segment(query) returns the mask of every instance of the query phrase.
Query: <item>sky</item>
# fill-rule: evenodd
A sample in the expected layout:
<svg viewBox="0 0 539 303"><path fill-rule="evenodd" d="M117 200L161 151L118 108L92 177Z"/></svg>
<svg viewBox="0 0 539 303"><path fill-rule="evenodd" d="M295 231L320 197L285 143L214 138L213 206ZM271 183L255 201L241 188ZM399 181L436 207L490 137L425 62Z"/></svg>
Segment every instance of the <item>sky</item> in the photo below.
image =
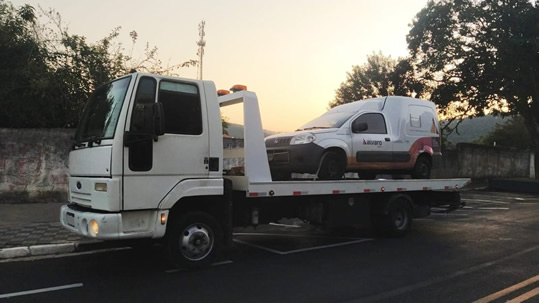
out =
<svg viewBox="0 0 539 303"><path fill-rule="evenodd" d="M427 0L160 0L153 1L130 0L11 0L15 6L26 4L47 9L52 8L60 14L70 33L85 36L88 42L95 42L105 37L115 28L121 26L120 40L126 47L131 45L129 34L133 29L139 34L134 56L141 55L146 43L159 49L159 57L164 64L177 64L197 57L199 35L198 26L201 21L205 20L205 54L203 60L203 79L214 81L218 89L228 89L235 84L243 84L256 93L259 100L262 120L264 129L281 132L292 131L327 111L329 102L334 98L336 89L346 80L346 73L352 70L352 66L365 64L367 55L380 51L395 59L408 55L406 37L415 15L427 4ZM197 78L197 67L190 67L179 70L180 77ZM234 113L230 113L229 122L239 122Z"/></svg>

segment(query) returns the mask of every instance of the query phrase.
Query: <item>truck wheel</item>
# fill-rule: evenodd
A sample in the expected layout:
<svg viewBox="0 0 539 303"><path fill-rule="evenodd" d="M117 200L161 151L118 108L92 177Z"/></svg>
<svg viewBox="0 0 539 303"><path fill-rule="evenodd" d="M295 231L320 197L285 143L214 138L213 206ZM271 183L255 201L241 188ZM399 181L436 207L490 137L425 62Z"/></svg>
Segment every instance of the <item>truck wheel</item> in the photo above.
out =
<svg viewBox="0 0 539 303"><path fill-rule="evenodd" d="M412 172L412 177L416 179L429 179L431 174L431 164L429 160L429 159L424 156L421 156L417 158L414 168Z"/></svg>
<svg viewBox="0 0 539 303"><path fill-rule="evenodd" d="M344 175L346 163L342 156L338 153L334 151L329 151L324 153L321 159L320 167L318 173L318 178L322 180L335 180L342 179Z"/></svg>
<svg viewBox="0 0 539 303"><path fill-rule="evenodd" d="M177 220L172 221L168 234L166 242L167 246L167 253L170 260L176 267L186 267L190 268L206 266L212 263L220 250L223 240L223 235L219 224L215 218L208 214L203 212L191 212L184 215Z"/></svg>
<svg viewBox="0 0 539 303"><path fill-rule="evenodd" d="M412 211L409 203L405 198L400 198L391 202L391 204L388 209L387 214L378 215L374 218L373 222L377 230L384 235L392 237L399 237L403 236L407 233L411 226L412 222Z"/></svg>

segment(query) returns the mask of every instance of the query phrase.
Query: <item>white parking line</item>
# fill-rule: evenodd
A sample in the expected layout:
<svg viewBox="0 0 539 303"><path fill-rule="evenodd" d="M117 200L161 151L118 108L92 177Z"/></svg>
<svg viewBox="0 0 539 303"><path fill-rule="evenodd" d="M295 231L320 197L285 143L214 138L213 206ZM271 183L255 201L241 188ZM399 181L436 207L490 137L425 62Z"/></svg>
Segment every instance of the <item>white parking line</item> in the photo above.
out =
<svg viewBox="0 0 539 303"><path fill-rule="evenodd" d="M235 263L231 260L224 260L226 261L216 262L211 264L212 267L224 265ZM175 269L172 269L164 271L169 274L174 273L185 271L185 269L179 268Z"/></svg>
<svg viewBox="0 0 539 303"><path fill-rule="evenodd" d="M275 223L271 222L270 224L269 222L269 225L281 227L287 227L298 228L303 227L298 225L293 225L285 224Z"/></svg>
<svg viewBox="0 0 539 303"><path fill-rule="evenodd" d="M467 198L465 199L462 200L468 202L468 201L479 202L487 203L500 204L510 204L510 202L499 201L493 200L476 199L472 199Z"/></svg>
<svg viewBox="0 0 539 303"><path fill-rule="evenodd" d="M373 239L360 239L355 241L351 241L333 244L321 246L317 246L308 248L286 251L285 252L273 249L263 246L236 239L232 240L238 243L257 248L277 254L281 255L285 255L297 253L302 252L322 249L343 246L370 241Z"/></svg>
<svg viewBox="0 0 539 303"><path fill-rule="evenodd" d="M28 295L40 293L49 292L67 289L81 287L84 285L81 283L76 283L74 284L66 285L54 287L45 288L32 290L18 292L5 294L0 294L0 299Z"/></svg>
<svg viewBox="0 0 539 303"><path fill-rule="evenodd" d="M306 237L311 238L330 239L349 240L355 240L362 239L364 238L344 237L330 236L320 235L316 235L294 234L290 234L268 233L233 233L233 236L267 236L288 237L295 237L302 238Z"/></svg>
<svg viewBox="0 0 539 303"><path fill-rule="evenodd" d="M465 209L482 210L508 210L511 208L503 207L474 207L466 206L462 208Z"/></svg>

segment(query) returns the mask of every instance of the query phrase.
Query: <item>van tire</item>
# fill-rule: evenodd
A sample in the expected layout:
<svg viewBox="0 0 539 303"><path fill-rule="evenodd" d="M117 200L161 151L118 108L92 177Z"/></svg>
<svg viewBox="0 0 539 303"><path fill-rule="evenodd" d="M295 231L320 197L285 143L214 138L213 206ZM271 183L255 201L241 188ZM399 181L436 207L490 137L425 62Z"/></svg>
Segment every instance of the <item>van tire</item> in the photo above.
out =
<svg viewBox="0 0 539 303"><path fill-rule="evenodd" d="M431 162L428 158L424 156L421 156L417 158L414 168L412 172L412 178L417 179L430 179L431 173Z"/></svg>
<svg viewBox="0 0 539 303"><path fill-rule="evenodd" d="M167 255L172 264L177 267L192 268L207 266L213 262L222 246L223 240L223 232L218 221L214 217L207 213L198 211L192 211L170 222L171 225L167 233L166 244Z"/></svg>
<svg viewBox="0 0 539 303"><path fill-rule="evenodd" d="M322 156L320 165L318 173L318 179L325 180L335 180L342 179L344 175L345 171L346 161L343 156L339 153L335 151L326 151Z"/></svg>

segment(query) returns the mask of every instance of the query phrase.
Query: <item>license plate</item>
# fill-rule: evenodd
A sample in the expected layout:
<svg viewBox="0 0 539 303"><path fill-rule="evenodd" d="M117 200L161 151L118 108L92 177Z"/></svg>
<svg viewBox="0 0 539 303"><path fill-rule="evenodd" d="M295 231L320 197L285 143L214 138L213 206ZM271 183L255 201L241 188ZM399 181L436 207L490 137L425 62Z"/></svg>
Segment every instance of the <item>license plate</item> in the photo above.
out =
<svg viewBox="0 0 539 303"><path fill-rule="evenodd" d="M75 217L73 213L71 213L67 212L66 215L66 223L71 226L74 227L75 225L75 221L74 217Z"/></svg>

